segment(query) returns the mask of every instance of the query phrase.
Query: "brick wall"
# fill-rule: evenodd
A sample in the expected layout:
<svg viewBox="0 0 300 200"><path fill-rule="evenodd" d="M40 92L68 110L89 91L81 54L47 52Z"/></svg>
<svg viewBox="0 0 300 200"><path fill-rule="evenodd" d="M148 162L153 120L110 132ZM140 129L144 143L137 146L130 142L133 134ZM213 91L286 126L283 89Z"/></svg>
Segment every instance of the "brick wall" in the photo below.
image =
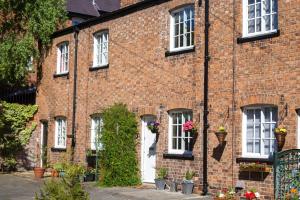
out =
<svg viewBox="0 0 300 200"><path fill-rule="evenodd" d="M185 4L194 2L190 0L174 0L142 10L95 25L80 31L79 35L78 64L78 88L76 124L77 144L75 154L76 161L85 162L85 150L90 148L90 128L91 120L90 116L117 102L126 103L131 111L135 111L139 122L143 115L154 114L161 120L161 132L159 138L157 150L157 167L168 167L170 179L181 179L187 169L196 170L196 186L202 183L202 109L203 91L204 23L204 7L198 7L198 2L195 3L195 52L182 54L166 57L165 52L169 46L169 10ZM287 2L279 1L279 22L280 36L275 38L237 44L237 38L241 37L242 27L242 6L240 1L228 0L211 1L210 10L210 51L211 57L209 71L209 120L210 126L208 144L209 161L208 166L210 191L214 193L222 188L233 186L239 181L244 181L247 188L255 187L262 195L262 199L273 199L273 178L271 173L262 176L255 174L248 178L239 173L239 165L235 159L242 156L242 107L249 105L271 104L278 107L278 112L283 113L287 104L287 115L283 121L289 131L288 136L284 149L295 148L297 135L296 131L297 117L295 109L300 107L299 84L299 67L300 59L298 55L300 50L299 26L299 9L294 1ZM67 132L71 135L72 98L73 90L74 42L73 35L69 34L53 39L53 45L43 66L43 78L38 92L39 118L49 120L49 130L48 147L52 147L54 143L54 117L59 116L66 116L68 124ZM192 109L194 117L199 124L199 133L193 153L194 161L172 159L164 159L163 155L168 149L168 111L177 108L185 108ZM93 59L93 33L104 29L109 29L109 68L89 72ZM62 77L53 78L56 66L56 44L66 40L70 42L70 75ZM217 138L214 134L220 124L224 124L228 132L225 146L218 146ZM56 162L63 153L51 151L50 156L51 162ZM141 159L139 144L137 147L138 159ZM68 138L68 149L71 143Z"/></svg>
<svg viewBox="0 0 300 200"><path fill-rule="evenodd" d="M143 0L122 0L120 1L121 7L121 8L134 4L139 2Z"/></svg>

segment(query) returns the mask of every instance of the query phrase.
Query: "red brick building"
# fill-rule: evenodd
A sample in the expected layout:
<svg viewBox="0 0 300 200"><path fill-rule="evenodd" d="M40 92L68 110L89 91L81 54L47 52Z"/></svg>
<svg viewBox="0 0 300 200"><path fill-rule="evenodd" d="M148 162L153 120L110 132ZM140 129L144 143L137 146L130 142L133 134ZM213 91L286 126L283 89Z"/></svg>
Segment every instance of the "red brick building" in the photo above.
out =
<svg viewBox="0 0 300 200"><path fill-rule="evenodd" d="M47 131L48 160L55 163L63 153L69 150L72 144L71 134L76 133L75 161L84 163L87 150L95 147L93 140L96 127L101 124L101 111L115 103L125 103L131 111L136 112L140 133L138 149L142 181L152 182L155 175L155 168L165 167L169 170L168 179L173 180L182 180L186 171L191 170L196 172L195 182L197 187L202 188L203 180L203 102L205 34L204 1L182 0L123 1L121 3L122 9L78 24L77 28L72 27L56 32L53 36L53 45L43 65L43 77L38 88L37 101L39 108L38 117L41 121L40 128ZM259 162L271 164L273 152L277 150L274 135L274 129L278 124L287 127L288 134L284 149L296 148L300 145L299 128L300 118L296 111L300 106L299 69L300 53L300 9L298 0L285 2L276 0L253 0L245 1L222 0L211 2L209 11L210 19L209 48L210 55L208 81L209 132L208 137L208 174L209 192L215 192L225 187L241 185L249 189L254 187L260 192L263 199L274 199L273 173L245 173L240 171L240 163ZM153 136L146 127L147 122L155 119L160 122L160 136L155 146ZM227 132L226 142L220 146L214 133L222 124ZM183 123L188 120L193 120L198 130L198 135L183 131ZM74 36L78 36L78 50ZM74 124L74 103L76 103Z"/></svg>

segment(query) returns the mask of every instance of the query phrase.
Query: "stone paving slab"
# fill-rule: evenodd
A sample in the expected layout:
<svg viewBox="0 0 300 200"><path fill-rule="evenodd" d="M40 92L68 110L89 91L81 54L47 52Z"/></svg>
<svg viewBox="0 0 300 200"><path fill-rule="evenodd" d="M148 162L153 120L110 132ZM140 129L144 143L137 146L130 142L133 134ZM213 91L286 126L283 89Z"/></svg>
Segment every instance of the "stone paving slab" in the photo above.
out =
<svg viewBox="0 0 300 200"><path fill-rule="evenodd" d="M90 194L91 200L208 200L212 198L206 197L202 197L196 194L190 195L184 195L179 192L175 193L166 191L160 191L153 189L153 185L149 185L137 188L124 188L120 187L110 188L100 188L95 186L95 183L88 183L84 185L86 189ZM34 200L35 192L39 192L41 186L46 179L38 180L34 179L33 172L26 173L0 174L0 200Z"/></svg>

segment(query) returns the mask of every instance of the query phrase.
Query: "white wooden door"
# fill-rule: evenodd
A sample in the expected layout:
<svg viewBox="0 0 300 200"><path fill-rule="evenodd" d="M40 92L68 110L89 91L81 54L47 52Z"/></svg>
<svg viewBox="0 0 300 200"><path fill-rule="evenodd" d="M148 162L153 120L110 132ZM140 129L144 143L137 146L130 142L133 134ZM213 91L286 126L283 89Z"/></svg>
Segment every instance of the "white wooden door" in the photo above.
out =
<svg viewBox="0 0 300 200"><path fill-rule="evenodd" d="M300 110L298 110L298 114L297 118L298 117L297 123L298 123L297 129L298 135L297 133L298 140L297 144L297 148L300 149Z"/></svg>
<svg viewBox="0 0 300 200"><path fill-rule="evenodd" d="M149 183L154 183L155 175L156 169L155 171L156 165L156 134L153 134L147 127L147 123L155 120L155 118L150 116L147 116L142 118L142 134L141 159L141 165L142 182Z"/></svg>

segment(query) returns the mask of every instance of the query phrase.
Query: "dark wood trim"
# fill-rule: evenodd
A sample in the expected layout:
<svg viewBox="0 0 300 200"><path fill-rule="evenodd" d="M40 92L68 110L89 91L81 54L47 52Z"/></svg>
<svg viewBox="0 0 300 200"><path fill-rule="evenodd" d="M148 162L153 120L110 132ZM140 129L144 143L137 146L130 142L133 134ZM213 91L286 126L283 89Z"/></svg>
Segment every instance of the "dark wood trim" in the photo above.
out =
<svg viewBox="0 0 300 200"><path fill-rule="evenodd" d="M53 74L53 78L64 77L70 78L69 77L69 72L67 73L57 74Z"/></svg>
<svg viewBox="0 0 300 200"><path fill-rule="evenodd" d="M194 156L191 154L174 154L164 153L163 156L164 159L172 159L187 160L194 160Z"/></svg>
<svg viewBox="0 0 300 200"><path fill-rule="evenodd" d="M248 42L251 42L259 40L267 39L276 37L280 36L280 30L277 30L276 32L268 34L255 36L251 37L241 37L237 38L237 43L240 44Z"/></svg>
<svg viewBox="0 0 300 200"><path fill-rule="evenodd" d="M66 152L66 148L60 148L52 147L51 150L53 152Z"/></svg>
<svg viewBox="0 0 300 200"><path fill-rule="evenodd" d="M253 162L257 163L255 162L261 163L265 163L269 165L273 165L273 159L269 159L255 158L250 158L238 157L240 158L236 158L236 162L239 163L244 162L249 163Z"/></svg>
<svg viewBox="0 0 300 200"><path fill-rule="evenodd" d="M110 13L104 14L100 17L96 17L76 25L79 29L84 29L94 25L108 21L125 16L154 6L167 2L172 0L145 0L139 2L112 12ZM74 32L74 28L73 26L65 29L59 30L52 34L51 38L56 38L64 35L69 34Z"/></svg>
<svg viewBox="0 0 300 200"><path fill-rule="evenodd" d="M178 51L166 51L165 53L165 57L173 56L187 53L195 52L195 45L193 48L180 50Z"/></svg>
<svg viewBox="0 0 300 200"><path fill-rule="evenodd" d="M109 68L109 64L106 65L97 67L89 67L89 71L95 71L103 69L108 69Z"/></svg>

